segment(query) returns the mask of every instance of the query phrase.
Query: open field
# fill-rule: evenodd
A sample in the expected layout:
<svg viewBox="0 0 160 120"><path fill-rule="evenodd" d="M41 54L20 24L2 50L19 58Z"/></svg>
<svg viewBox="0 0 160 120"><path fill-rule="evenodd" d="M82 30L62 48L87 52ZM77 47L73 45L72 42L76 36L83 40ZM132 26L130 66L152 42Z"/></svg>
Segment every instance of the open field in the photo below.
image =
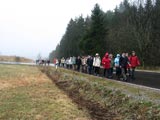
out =
<svg viewBox="0 0 160 120"><path fill-rule="evenodd" d="M0 70L1 68L0 75L0 120L19 120L17 119L26 120L88 120L90 119L90 115L84 110L79 109L77 105L73 103L71 99L53 83L52 82L46 75L39 71L39 69L35 67L30 66L10 65L0 65Z"/></svg>

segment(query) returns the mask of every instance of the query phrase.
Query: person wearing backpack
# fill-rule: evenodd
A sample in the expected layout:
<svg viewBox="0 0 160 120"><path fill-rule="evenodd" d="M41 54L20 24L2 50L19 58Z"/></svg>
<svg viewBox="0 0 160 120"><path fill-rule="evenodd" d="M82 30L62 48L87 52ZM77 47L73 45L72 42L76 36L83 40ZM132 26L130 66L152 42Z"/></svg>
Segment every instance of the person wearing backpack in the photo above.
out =
<svg viewBox="0 0 160 120"><path fill-rule="evenodd" d="M131 79L134 80L135 80L135 71L136 67L140 65L140 63L139 59L136 54L135 51L132 51L132 54L130 58L131 70Z"/></svg>

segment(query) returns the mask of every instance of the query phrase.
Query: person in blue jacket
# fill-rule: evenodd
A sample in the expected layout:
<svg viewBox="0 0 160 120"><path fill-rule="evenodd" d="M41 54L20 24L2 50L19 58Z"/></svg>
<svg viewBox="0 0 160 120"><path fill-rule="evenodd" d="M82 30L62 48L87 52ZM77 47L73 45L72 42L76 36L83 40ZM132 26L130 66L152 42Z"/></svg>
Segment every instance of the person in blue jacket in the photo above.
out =
<svg viewBox="0 0 160 120"><path fill-rule="evenodd" d="M116 76L118 80L120 79L121 71L120 65L119 62L120 58L120 54L117 54L116 58L114 59L114 63L116 70Z"/></svg>

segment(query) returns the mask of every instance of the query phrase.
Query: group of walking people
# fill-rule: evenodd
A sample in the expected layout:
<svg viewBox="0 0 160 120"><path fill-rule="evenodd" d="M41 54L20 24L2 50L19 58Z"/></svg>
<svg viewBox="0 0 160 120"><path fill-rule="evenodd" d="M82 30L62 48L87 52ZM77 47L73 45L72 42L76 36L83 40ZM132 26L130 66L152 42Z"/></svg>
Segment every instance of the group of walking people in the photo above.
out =
<svg viewBox="0 0 160 120"><path fill-rule="evenodd" d="M103 69L103 74L102 72L103 77L106 77L112 80L114 71L115 68L116 75L116 79L121 80L119 79L124 79L122 80L127 81L128 75L133 81L135 78L135 68L140 65L140 62L137 56L136 55L135 51L132 51L131 55L130 55L127 53L117 54L115 58L114 59L113 54L106 52L104 56L101 61L100 55L97 52L94 57L89 55L80 57L81 56L75 57L70 57L66 59L65 58L59 59L61 60L56 59L54 60L54 64L58 65L56 66L64 67L64 68L76 70L80 72L91 74L98 76L100 76L100 70Z"/></svg>
<svg viewBox="0 0 160 120"><path fill-rule="evenodd" d="M38 59L34 62L36 62L36 65L43 65L41 66L45 65L44 66L48 65L49 67L50 63L50 60Z"/></svg>

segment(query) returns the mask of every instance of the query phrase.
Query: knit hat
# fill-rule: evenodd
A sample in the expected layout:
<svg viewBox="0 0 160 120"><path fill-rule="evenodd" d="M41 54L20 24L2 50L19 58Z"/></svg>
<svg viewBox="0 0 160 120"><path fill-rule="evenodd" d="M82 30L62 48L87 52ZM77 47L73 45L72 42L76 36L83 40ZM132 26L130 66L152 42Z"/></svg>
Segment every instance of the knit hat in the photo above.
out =
<svg viewBox="0 0 160 120"><path fill-rule="evenodd" d="M117 54L117 57L120 57L120 54Z"/></svg>
<svg viewBox="0 0 160 120"><path fill-rule="evenodd" d="M97 54L96 52L95 56L99 56L98 52Z"/></svg>

